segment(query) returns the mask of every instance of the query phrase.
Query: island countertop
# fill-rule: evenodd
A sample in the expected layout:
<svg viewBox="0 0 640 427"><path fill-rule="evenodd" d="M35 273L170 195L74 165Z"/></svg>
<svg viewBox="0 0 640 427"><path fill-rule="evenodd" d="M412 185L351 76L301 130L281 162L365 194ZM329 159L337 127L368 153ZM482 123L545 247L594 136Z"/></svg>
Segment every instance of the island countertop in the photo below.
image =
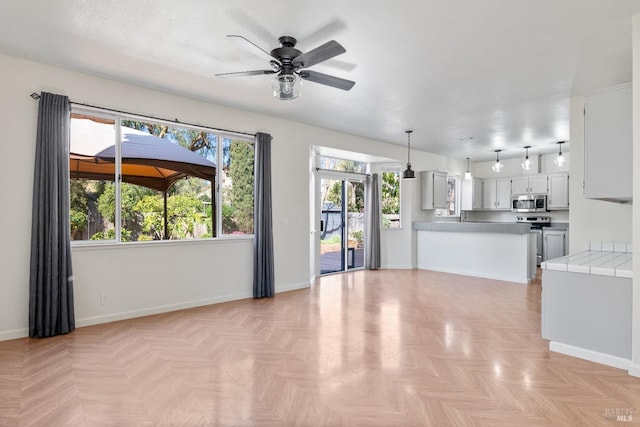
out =
<svg viewBox="0 0 640 427"><path fill-rule="evenodd" d="M530 233L531 227L529 223L492 222L476 222L472 221L466 222L440 221L417 221L413 223L413 229L417 230L451 232L461 232L465 233L469 232L478 233L498 233L521 234Z"/></svg>

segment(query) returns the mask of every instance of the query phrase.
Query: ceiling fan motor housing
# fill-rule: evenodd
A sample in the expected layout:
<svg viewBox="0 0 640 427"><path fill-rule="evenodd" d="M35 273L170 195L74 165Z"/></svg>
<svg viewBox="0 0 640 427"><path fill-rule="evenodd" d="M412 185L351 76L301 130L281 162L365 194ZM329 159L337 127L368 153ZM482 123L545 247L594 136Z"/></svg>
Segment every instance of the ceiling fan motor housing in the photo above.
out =
<svg viewBox="0 0 640 427"><path fill-rule="evenodd" d="M291 64L294 59L302 54L302 52L294 47L298 41L294 37L288 36L281 36L279 40L281 47L272 50L271 55L279 60L281 64L281 71L285 74L291 74L295 71L295 67Z"/></svg>

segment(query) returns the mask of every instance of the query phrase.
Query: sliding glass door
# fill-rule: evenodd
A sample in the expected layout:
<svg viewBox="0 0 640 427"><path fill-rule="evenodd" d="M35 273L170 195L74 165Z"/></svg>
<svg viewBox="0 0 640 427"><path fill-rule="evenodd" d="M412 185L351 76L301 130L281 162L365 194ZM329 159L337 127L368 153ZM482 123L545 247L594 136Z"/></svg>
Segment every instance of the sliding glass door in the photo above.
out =
<svg viewBox="0 0 640 427"><path fill-rule="evenodd" d="M320 242L320 273L325 274L338 272L364 267L364 227L365 217L364 206L365 182L358 180L341 179L322 177L320 188L321 207Z"/></svg>

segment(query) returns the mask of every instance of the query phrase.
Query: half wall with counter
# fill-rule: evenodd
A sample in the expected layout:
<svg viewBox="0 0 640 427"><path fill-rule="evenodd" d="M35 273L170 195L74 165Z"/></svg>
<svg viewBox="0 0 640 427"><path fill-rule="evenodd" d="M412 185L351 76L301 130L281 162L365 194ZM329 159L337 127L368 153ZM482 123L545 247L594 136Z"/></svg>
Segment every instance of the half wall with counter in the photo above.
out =
<svg viewBox="0 0 640 427"><path fill-rule="evenodd" d="M549 346L550 350L615 367L628 370L631 364L632 302L632 245L628 243L600 242L588 242L585 251L543 262L542 267L541 329L543 338L550 340Z"/></svg>
<svg viewBox="0 0 640 427"><path fill-rule="evenodd" d="M417 268L527 284L536 277L536 237L531 233L530 224L522 223L460 222L414 222L413 227L417 232Z"/></svg>

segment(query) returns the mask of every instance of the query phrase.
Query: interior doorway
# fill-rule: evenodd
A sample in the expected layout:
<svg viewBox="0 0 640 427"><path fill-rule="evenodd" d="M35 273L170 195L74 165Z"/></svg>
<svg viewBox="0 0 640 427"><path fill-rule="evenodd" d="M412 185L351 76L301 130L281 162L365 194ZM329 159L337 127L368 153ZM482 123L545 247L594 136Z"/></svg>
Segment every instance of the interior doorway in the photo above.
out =
<svg viewBox="0 0 640 427"><path fill-rule="evenodd" d="M365 181L361 179L337 178L323 175L320 179L320 236L319 240L320 250L320 274L327 274L346 271L364 267L365 201Z"/></svg>

